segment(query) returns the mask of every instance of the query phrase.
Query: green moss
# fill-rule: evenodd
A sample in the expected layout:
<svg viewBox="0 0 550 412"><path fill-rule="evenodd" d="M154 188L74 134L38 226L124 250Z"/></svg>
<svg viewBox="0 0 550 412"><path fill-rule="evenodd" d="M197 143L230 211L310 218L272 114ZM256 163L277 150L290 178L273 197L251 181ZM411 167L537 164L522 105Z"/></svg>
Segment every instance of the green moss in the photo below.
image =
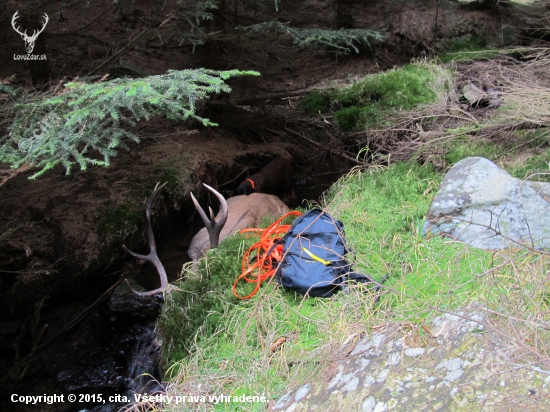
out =
<svg viewBox="0 0 550 412"><path fill-rule="evenodd" d="M473 51L482 49L487 47L487 43L485 39L475 36L467 38L458 38L450 40L449 41L446 48L448 53L455 53L463 51Z"/></svg>
<svg viewBox="0 0 550 412"><path fill-rule="evenodd" d="M455 61L487 60L501 53L498 49L494 49L488 48L486 40L479 37L473 36L474 37L453 39L448 41L445 47L445 52L440 56L440 60L444 63Z"/></svg>
<svg viewBox="0 0 550 412"><path fill-rule="evenodd" d="M336 107L334 111L336 119L343 129L348 131L378 124L394 110L407 110L422 104L427 104L438 100L451 87L452 79L450 71L434 64L424 63L416 63L385 72L367 76L363 80L343 89L335 88L313 92L300 101L299 108L310 113L327 112Z"/></svg>
<svg viewBox="0 0 550 412"><path fill-rule="evenodd" d="M484 157L494 161L498 158L500 153L502 153L505 149L498 143L486 140L473 139L466 137L462 137L454 140L453 141L445 156L446 161L451 165L456 163L459 161L468 157L477 156Z"/></svg>
<svg viewBox="0 0 550 412"><path fill-rule="evenodd" d="M143 223L143 206L135 204L117 204L111 201L106 201L99 209L97 216L100 232L104 234L123 239Z"/></svg>
<svg viewBox="0 0 550 412"><path fill-rule="evenodd" d="M185 187L189 180L189 173L181 165L175 162L166 162L166 163L156 166L152 170L150 175L151 177L149 181L144 187L145 193L149 196L154 187L157 182L162 182L160 183L168 182L164 189L168 194L170 198L177 198L182 197L185 193Z"/></svg>
<svg viewBox="0 0 550 412"><path fill-rule="evenodd" d="M299 104L299 108L311 114L317 114L321 111L325 111L325 110L330 104L330 96L319 91L314 91L309 93L306 98L302 99Z"/></svg>
<svg viewBox="0 0 550 412"><path fill-rule="evenodd" d="M550 182L550 149L546 149L537 154L521 160L512 165L509 171L514 176L518 178L546 182Z"/></svg>

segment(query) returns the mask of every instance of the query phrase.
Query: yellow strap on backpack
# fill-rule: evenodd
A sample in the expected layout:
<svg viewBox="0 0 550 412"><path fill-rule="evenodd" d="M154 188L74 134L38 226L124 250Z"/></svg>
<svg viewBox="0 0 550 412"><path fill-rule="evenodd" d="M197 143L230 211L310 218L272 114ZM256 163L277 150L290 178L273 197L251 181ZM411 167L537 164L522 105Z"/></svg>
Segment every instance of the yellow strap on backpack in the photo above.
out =
<svg viewBox="0 0 550 412"><path fill-rule="evenodd" d="M303 251L307 254L313 259L321 263L326 266L328 266L332 263L329 261L327 261L315 255L310 251L307 248L303 247Z"/></svg>

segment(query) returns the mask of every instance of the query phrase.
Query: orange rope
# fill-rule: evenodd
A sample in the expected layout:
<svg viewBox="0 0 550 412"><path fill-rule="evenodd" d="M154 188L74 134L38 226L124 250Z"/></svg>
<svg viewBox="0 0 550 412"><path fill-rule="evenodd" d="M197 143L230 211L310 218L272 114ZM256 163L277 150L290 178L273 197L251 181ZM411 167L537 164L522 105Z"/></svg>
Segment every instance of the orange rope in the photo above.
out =
<svg viewBox="0 0 550 412"><path fill-rule="evenodd" d="M249 179L244 180L250 182L252 189L255 190L255 183L252 179L248 178Z"/></svg>
<svg viewBox="0 0 550 412"><path fill-rule="evenodd" d="M250 228L241 230L240 233L249 233L260 236L260 240L251 247L244 255L242 261L242 272L235 282L232 289L235 296L240 300L248 299L255 295L259 289L262 282L275 274L277 267L274 267L274 262L278 262L282 259L283 253L283 245L278 243L273 249L268 257L268 253L276 241L281 239L288 231L291 225L283 225L279 224L288 216L300 216L303 214L298 211L291 211L284 215L266 229L258 229ZM248 296L242 296L237 293L237 283L242 280L251 283L257 283L254 289Z"/></svg>

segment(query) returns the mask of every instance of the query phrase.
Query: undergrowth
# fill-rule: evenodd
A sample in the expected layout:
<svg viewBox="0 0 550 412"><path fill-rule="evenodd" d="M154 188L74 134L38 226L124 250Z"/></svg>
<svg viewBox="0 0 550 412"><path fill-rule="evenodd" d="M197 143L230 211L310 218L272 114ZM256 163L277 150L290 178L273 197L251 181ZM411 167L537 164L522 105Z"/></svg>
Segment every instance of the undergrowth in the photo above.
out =
<svg viewBox="0 0 550 412"><path fill-rule="evenodd" d="M442 66L428 63L415 63L381 73L369 75L362 80L347 88L330 88L313 92L300 101L299 107L303 110L312 114L334 112L335 117L342 128L347 131L360 129L366 126L373 126L385 120L390 110L408 110L419 105L431 103L440 100L450 90L452 83L452 73Z"/></svg>

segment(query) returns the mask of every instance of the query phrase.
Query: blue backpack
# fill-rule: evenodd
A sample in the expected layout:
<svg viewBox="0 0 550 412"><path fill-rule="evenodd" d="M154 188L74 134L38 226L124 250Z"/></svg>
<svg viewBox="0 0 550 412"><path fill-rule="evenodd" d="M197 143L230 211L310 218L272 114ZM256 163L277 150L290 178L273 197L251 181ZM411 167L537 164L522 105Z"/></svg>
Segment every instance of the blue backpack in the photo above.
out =
<svg viewBox="0 0 550 412"><path fill-rule="evenodd" d="M380 283L374 281L370 276L353 272L351 264L346 260L345 255L349 252L346 246L343 223L335 219L329 214L315 207L295 220L288 232L281 240L283 247L283 257L277 268L276 279L284 288L314 297L330 297L337 291L344 288L345 284L350 280L362 283L368 283L373 282L377 284L375 291L379 291Z"/></svg>

